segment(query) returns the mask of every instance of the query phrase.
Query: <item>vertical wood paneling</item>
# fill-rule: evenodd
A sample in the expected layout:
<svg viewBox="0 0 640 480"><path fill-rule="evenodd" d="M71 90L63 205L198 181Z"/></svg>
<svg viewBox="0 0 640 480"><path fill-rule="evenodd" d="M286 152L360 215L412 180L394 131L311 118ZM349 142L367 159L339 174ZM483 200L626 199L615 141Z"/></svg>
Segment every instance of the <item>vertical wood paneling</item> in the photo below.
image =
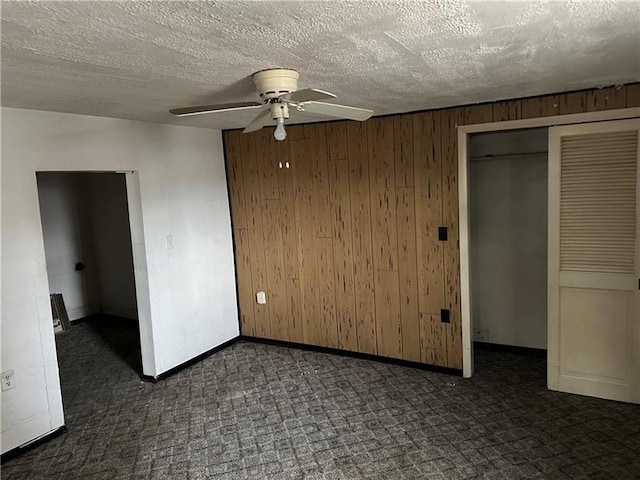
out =
<svg viewBox="0 0 640 480"><path fill-rule="evenodd" d="M252 286L251 253L250 248L249 235L247 230L234 230L234 250L236 262L236 271L238 302L239 306L240 327L243 335L255 336L255 325L253 305L254 301Z"/></svg>
<svg viewBox="0 0 640 480"><path fill-rule="evenodd" d="M440 316L420 313L420 334L421 358L423 363L440 366L448 366L447 362L446 339L443 323L441 321Z"/></svg>
<svg viewBox="0 0 640 480"><path fill-rule="evenodd" d="M356 327L358 343L358 352L376 354L376 335L374 305L375 301L373 271L373 258L371 238L371 226L369 193L369 167L367 155L367 129L365 124L352 122L347 125L349 174L353 236L354 277L355 297Z"/></svg>
<svg viewBox="0 0 640 480"><path fill-rule="evenodd" d="M443 243L444 253L444 308L450 309L450 323L445 325L447 348L447 365L453 368L462 368L462 336L460 306L459 249L458 185L457 138L457 126L463 121L463 113L460 108L447 110L441 115L443 208L443 223L448 229L448 240Z"/></svg>
<svg viewBox="0 0 640 480"><path fill-rule="evenodd" d="M402 353L404 359L417 362L421 361L419 340L420 336L418 298L417 260L416 237L415 194L413 187L402 187L397 189L397 217L399 284L401 325L402 329Z"/></svg>
<svg viewBox="0 0 640 480"><path fill-rule="evenodd" d="M349 186L349 163L345 160L329 162L329 177L332 219L333 225L333 242L335 273L335 286L337 327L339 348L354 351L358 349L355 315L355 305L354 272L352 242L353 238L350 191Z"/></svg>
<svg viewBox="0 0 640 480"><path fill-rule="evenodd" d="M625 91L626 105L627 108L634 107L640 107L640 83L637 83L623 87Z"/></svg>
<svg viewBox="0 0 640 480"><path fill-rule="evenodd" d="M276 200L263 200L263 214L264 222L263 226L264 238L263 248L265 253L266 275L267 284L266 289L269 308L271 339L289 340L288 329L286 292L283 288L285 276L283 239L282 235L280 211L280 201Z"/></svg>
<svg viewBox="0 0 640 480"><path fill-rule="evenodd" d="M626 97L624 89L616 87L608 87L610 88L605 88L593 90L586 92L586 101L587 111L598 111L612 109L625 108L626 104Z"/></svg>
<svg viewBox="0 0 640 480"><path fill-rule="evenodd" d="M241 143L241 152L244 169L244 180L245 198L247 209L247 221L249 246L251 257L252 296L259 291L267 291L267 281L266 266L263 242L263 207L260 195L260 177L258 168L255 141L255 136L245 136L245 141ZM270 338L269 303L261 305L253 301L255 334L257 336Z"/></svg>
<svg viewBox="0 0 640 480"><path fill-rule="evenodd" d="M369 157L372 231L374 268L378 270L397 270L397 250L395 180L394 165L393 122L387 118L373 118L365 123L368 130L368 153Z"/></svg>
<svg viewBox="0 0 640 480"><path fill-rule="evenodd" d="M242 334L371 353L454 368L462 368L460 312L456 124L483 123L618 108L640 106L640 83L629 86L546 96L374 119L363 123L346 121L287 127L288 139L276 143L269 128L246 136L237 131L225 132L226 162L233 227L241 329ZM267 305L257 305L254 294L261 289L267 292ZM449 241L438 241L438 226L448 226ZM441 323L440 308L450 309L451 322Z"/></svg>
<svg viewBox="0 0 640 480"><path fill-rule="evenodd" d="M313 192L304 191L297 196L296 207L297 233L299 239L298 246L298 259L300 284L302 299L303 321L302 325L304 342L316 345L320 345L321 332L320 325L321 319L319 313L318 279L316 263L317 259L315 231L315 226L313 222Z"/></svg>
<svg viewBox="0 0 640 480"><path fill-rule="evenodd" d="M347 122L342 121L340 122L333 122L326 124L328 156L329 160L346 160L347 156L347 132L346 128Z"/></svg>
<svg viewBox="0 0 640 480"><path fill-rule="evenodd" d="M414 120L415 204L416 220L418 284L418 299L420 312L431 313L439 312L444 302L443 277L443 251L442 244L438 239L438 227L442 225L442 188L440 148L440 112L425 112L416 115Z"/></svg>
<svg viewBox="0 0 640 480"><path fill-rule="evenodd" d="M295 195L295 179L294 177L296 165L291 162L290 151L290 146L291 142L286 142L276 142L276 147L278 167L276 171L278 172L278 183L280 191L280 197L286 197ZM289 162L289 168L286 168L287 162Z"/></svg>
<svg viewBox="0 0 640 480"><path fill-rule="evenodd" d="M336 295L334 283L334 265L333 242L332 238L317 238L316 242L318 285L320 317L319 318L321 339L320 340L320 345L335 348L339 348L336 314Z"/></svg>
<svg viewBox="0 0 640 480"><path fill-rule="evenodd" d="M332 236L330 210L327 208L329 204L329 191L327 161L327 152L325 124L317 124L309 126L309 135L310 161L312 166L313 182L315 218L315 236L321 238L328 238Z"/></svg>
<svg viewBox="0 0 640 480"><path fill-rule="evenodd" d="M394 157L395 155L395 173L396 187L406 187L414 185L414 163L413 140L413 123L414 115L399 115L393 117Z"/></svg>
<svg viewBox="0 0 640 480"><path fill-rule="evenodd" d="M402 358L402 333L400 317L399 296L399 288L398 273L394 271L375 270L375 298L376 320L377 354L380 355L395 358Z"/></svg>
<svg viewBox="0 0 640 480"><path fill-rule="evenodd" d="M284 256L284 273L286 278L298 278L299 274L298 251L298 239L296 213L296 202L294 196L285 196L280 198L280 213L282 229L282 236Z"/></svg>
<svg viewBox="0 0 640 480"><path fill-rule="evenodd" d="M492 121L496 122L512 120L517 120L521 118L522 112L522 104L521 100L509 100L507 101L500 101L493 104Z"/></svg>
<svg viewBox="0 0 640 480"><path fill-rule="evenodd" d="M316 258L316 227L313 184L313 174L311 162L311 149L308 133L305 133L306 139L291 141L290 150L291 161L296 163L291 167L295 169L295 188L296 192L295 201L296 234L298 239L298 268L302 301L303 323L302 321L303 342L318 345L321 337L319 310L319 303ZM308 132L308 127L304 126L288 129L295 132L299 129Z"/></svg>
<svg viewBox="0 0 640 480"><path fill-rule="evenodd" d="M475 105L464 107L464 124L488 123L493 121L493 108L492 104L482 104L478 105Z"/></svg>
<svg viewBox="0 0 640 480"><path fill-rule="evenodd" d="M297 343L304 343L303 324L304 314L301 303L302 301L302 297L300 285L300 280L297 278L286 278L285 281L286 293L287 313L289 341Z"/></svg>
<svg viewBox="0 0 640 480"><path fill-rule="evenodd" d="M578 113L587 112L586 99L586 94L583 90L579 92L574 92L562 95L559 96L559 114L561 115Z"/></svg>
<svg viewBox="0 0 640 480"><path fill-rule="evenodd" d="M275 199L279 198L278 171L279 173L278 162L278 153L276 147L276 141L271 132L266 129L262 129L254 134L255 141L258 148L256 148L257 166L259 174L260 192L262 199Z"/></svg>
<svg viewBox="0 0 640 480"><path fill-rule="evenodd" d="M241 132L236 131L226 132L225 142L226 150L225 154L229 191L230 202L233 224L234 228L239 229L247 228L245 199L244 190L244 180L241 150Z"/></svg>
<svg viewBox="0 0 640 480"><path fill-rule="evenodd" d="M546 96L532 97L521 100L521 119L533 118L557 115L559 112L559 98L555 95L548 95Z"/></svg>

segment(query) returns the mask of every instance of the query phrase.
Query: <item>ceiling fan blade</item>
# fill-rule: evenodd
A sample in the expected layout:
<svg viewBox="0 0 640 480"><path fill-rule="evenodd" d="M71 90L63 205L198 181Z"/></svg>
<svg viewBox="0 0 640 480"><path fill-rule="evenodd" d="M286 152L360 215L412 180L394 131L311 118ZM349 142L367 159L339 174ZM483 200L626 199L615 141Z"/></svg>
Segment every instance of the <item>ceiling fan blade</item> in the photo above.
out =
<svg viewBox="0 0 640 480"><path fill-rule="evenodd" d="M248 133L259 130L266 125L271 122L272 118L271 117L271 109L267 108L260 112L247 126L243 131L243 133Z"/></svg>
<svg viewBox="0 0 640 480"><path fill-rule="evenodd" d="M178 116L185 116L205 114L222 111L232 111L244 109L251 109L261 107L263 104L256 102L237 102L234 103L200 106L181 108L169 110L171 114Z"/></svg>
<svg viewBox="0 0 640 480"><path fill-rule="evenodd" d="M361 121L366 120L372 116L374 112L371 110L336 104L332 104L314 101L302 104L303 111L315 114Z"/></svg>
<svg viewBox="0 0 640 480"><path fill-rule="evenodd" d="M332 93L317 89L309 88L308 89L304 89L285 94L279 97L279 98L289 102L298 103L334 98L337 96Z"/></svg>

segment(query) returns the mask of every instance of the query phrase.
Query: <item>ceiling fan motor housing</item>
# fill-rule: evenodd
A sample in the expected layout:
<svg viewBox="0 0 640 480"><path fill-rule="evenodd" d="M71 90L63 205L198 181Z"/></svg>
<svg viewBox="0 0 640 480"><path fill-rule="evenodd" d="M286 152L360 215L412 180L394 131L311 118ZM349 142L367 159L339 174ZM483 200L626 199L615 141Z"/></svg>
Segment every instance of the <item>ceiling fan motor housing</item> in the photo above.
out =
<svg viewBox="0 0 640 480"><path fill-rule="evenodd" d="M284 94L293 92L297 90L298 86L299 73L296 70L275 68L264 70L257 72L252 76L258 93L260 97L263 101L274 99Z"/></svg>

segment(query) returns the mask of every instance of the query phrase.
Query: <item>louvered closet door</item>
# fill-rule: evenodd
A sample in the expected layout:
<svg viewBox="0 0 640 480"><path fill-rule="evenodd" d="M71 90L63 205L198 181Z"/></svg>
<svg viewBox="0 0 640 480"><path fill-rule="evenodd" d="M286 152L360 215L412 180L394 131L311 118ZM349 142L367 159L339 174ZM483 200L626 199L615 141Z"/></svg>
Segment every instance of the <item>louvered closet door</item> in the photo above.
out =
<svg viewBox="0 0 640 480"><path fill-rule="evenodd" d="M623 401L640 403L640 306L639 279L640 275L639 222L639 119L551 128L549 132L549 206L548 385L550 389Z"/></svg>

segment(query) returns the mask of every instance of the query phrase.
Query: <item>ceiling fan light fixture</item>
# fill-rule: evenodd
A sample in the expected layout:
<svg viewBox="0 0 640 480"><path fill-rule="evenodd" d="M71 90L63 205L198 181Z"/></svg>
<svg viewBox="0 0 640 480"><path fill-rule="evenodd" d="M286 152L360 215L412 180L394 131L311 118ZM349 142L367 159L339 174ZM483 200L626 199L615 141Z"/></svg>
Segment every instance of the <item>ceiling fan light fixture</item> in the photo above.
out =
<svg viewBox="0 0 640 480"><path fill-rule="evenodd" d="M271 100L270 106L272 119L276 121L277 126L274 132L274 138L279 141L283 141L286 137L286 132L284 126L285 119L289 119L289 113L288 106L285 102L281 102L277 100Z"/></svg>
<svg viewBox="0 0 640 480"><path fill-rule="evenodd" d="M274 131L274 138L278 141L282 141L286 139L287 134L284 127L284 118L279 118L275 121L277 121L277 125Z"/></svg>

